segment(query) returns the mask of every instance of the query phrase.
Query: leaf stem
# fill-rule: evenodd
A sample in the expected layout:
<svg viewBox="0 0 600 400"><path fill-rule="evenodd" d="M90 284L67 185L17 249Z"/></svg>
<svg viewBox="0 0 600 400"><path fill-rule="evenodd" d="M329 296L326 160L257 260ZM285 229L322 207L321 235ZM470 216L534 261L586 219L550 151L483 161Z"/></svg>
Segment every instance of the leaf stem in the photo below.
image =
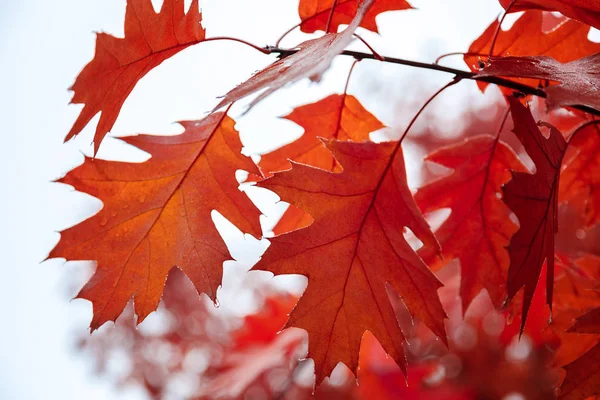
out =
<svg viewBox="0 0 600 400"><path fill-rule="evenodd" d="M454 79L442 87L431 96L423 105L413 117L402 135L399 140L399 145L407 135L414 124L418 118L426 108L434 99L448 88L456 84L463 79L460 77L456 76Z"/></svg>
<svg viewBox="0 0 600 400"><path fill-rule="evenodd" d="M364 39L360 36L358 34L354 33L353 35L361 41L372 53L375 58L376 59L380 61L384 61L384 59L380 54L376 52L370 44Z"/></svg>
<svg viewBox="0 0 600 400"><path fill-rule="evenodd" d="M294 30L299 27L302 23L302 22L293 26L280 36L278 40L276 41L275 46L276 47L278 48L279 47L282 40L289 34Z"/></svg>
<svg viewBox="0 0 600 400"><path fill-rule="evenodd" d="M590 120L585 122L574 128L572 133L569 136L568 143L570 144L573 140L576 135L577 134L589 126L595 125L599 125L600 123L600 119L593 119L595 120ZM600 134L600 130L598 133Z"/></svg>
<svg viewBox="0 0 600 400"><path fill-rule="evenodd" d="M335 10L336 6L337 6L338 0L334 0L333 4L330 11L326 25L325 34L328 34L329 32L330 27Z"/></svg>
<svg viewBox="0 0 600 400"><path fill-rule="evenodd" d="M351 76L355 66L360 60L356 59L355 59L350 68L348 74L344 89L344 95L348 94L347 93L348 88Z"/></svg>
<svg viewBox="0 0 600 400"><path fill-rule="evenodd" d="M496 141L498 141L501 133L503 130L507 120L510 113L510 106L505 113L505 115L504 115L501 123L496 135Z"/></svg>
<svg viewBox="0 0 600 400"><path fill-rule="evenodd" d="M511 8L516 2L518 0L512 0L511 2L505 10L503 14L495 31L493 39L490 46L489 52L487 57L489 61L493 54L494 47L500 32L502 24L506 16L509 12Z"/></svg>
<svg viewBox="0 0 600 400"><path fill-rule="evenodd" d="M204 39L202 42L217 41L232 41L241 43L246 45L264 54L271 54L272 51L267 47L261 47L241 39L230 37L218 36L220 37L213 37Z"/></svg>
<svg viewBox="0 0 600 400"><path fill-rule="evenodd" d="M438 57L434 62L437 66L441 60L450 56L462 55L463 56L486 56L486 54L473 52L452 52L444 54L443 54Z"/></svg>

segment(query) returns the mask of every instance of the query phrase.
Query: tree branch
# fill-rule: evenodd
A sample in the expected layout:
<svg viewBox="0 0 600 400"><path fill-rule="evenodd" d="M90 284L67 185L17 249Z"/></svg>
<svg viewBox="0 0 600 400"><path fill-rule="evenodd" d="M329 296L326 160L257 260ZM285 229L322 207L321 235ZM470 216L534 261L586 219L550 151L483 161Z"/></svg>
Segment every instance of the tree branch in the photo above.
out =
<svg viewBox="0 0 600 400"><path fill-rule="evenodd" d="M360 60L378 60L384 62L431 70L448 73L452 74L459 78L489 83L508 88L526 94L546 98L547 94L544 90L499 77L483 76L479 76L473 72L456 69L440 65L391 57L381 56L380 60L374 54L347 50L339 54L346 56L350 56ZM299 51L295 49L284 49L277 47L268 46L264 48L273 54L279 54L281 58L291 55ZM600 116L600 111L587 106L579 105L575 105L570 107L595 115Z"/></svg>

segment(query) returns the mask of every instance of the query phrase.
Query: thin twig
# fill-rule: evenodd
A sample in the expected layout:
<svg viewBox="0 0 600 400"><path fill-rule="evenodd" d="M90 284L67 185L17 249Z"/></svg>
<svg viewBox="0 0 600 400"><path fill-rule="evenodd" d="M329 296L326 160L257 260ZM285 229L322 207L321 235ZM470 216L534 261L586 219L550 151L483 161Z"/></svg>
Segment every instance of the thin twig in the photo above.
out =
<svg viewBox="0 0 600 400"><path fill-rule="evenodd" d="M544 98L548 97L544 89L536 88L500 77L490 76L479 76L474 72L455 69L437 64L433 64L379 55L370 48L373 53L367 53L348 50L342 51L341 55L353 57L358 60L368 59L412 67L449 73L454 75L459 78L490 83L508 88L522 93L526 95L532 95ZM230 37L214 37L207 38L202 42L215 41L232 41L241 43L265 54L279 54L281 58L294 54L300 50L296 49L284 49L272 46L267 46L263 48L241 39ZM582 105L574 105L570 107L589 113L593 115L600 116L600 111L590 107Z"/></svg>
<svg viewBox="0 0 600 400"><path fill-rule="evenodd" d="M548 97L544 90L499 77L491 76L478 76L475 72L461 70L440 65L415 61L392 57L381 56L383 62L436 71L452 74L463 79L485 82L508 88L522 93L526 95L532 95L543 98ZM346 56L350 56L360 60L377 60L379 59L370 53L346 50L339 54ZM294 54L300 50L296 49L283 49L276 47L266 47L272 54L278 54L283 57ZM600 116L600 111L590 107L582 105L575 105L570 107L595 115Z"/></svg>

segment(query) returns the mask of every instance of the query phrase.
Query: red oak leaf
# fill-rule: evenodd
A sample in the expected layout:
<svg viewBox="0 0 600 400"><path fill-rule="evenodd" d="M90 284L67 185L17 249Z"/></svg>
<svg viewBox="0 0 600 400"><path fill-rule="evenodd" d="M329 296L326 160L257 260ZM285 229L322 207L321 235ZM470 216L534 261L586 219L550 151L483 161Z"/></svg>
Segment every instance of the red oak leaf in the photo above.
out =
<svg viewBox="0 0 600 400"><path fill-rule="evenodd" d="M512 180L503 187L504 201L516 215L519 221L519 231L512 237L508 249L510 257L507 285L508 302L512 299L522 287L524 287L523 310L521 329L523 329L544 261L547 262L546 302L552 309L552 298L554 274L554 257L555 235L558 230L557 215L558 192L560 167L567 145L561 133L547 124L550 129L550 137L546 139L536 124L529 110L517 98L510 96L509 100L511 113L514 124L514 132L524 146L527 153L534 163L536 168L535 174L513 172Z"/></svg>
<svg viewBox="0 0 600 400"><path fill-rule="evenodd" d="M560 389L560 399L577 400L600 394L600 343L598 343L579 358L564 367L566 371L566 376ZM592 334L600 335L600 308L597 308L578 318L576 322L569 330L569 332Z"/></svg>
<svg viewBox="0 0 600 400"><path fill-rule="evenodd" d="M266 177L274 172L286 170L291 167L287 159L327 170L338 172L341 168L331 153L318 138L346 140L359 142L369 140L369 133L384 127L380 121L363 107L354 96L345 94L334 94L316 102L295 108L291 113L283 117L296 123L304 128L304 133L300 138L291 143L262 156L258 165Z"/></svg>
<svg viewBox="0 0 600 400"><path fill-rule="evenodd" d="M351 41L354 32L375 0L364 0L358 9L352 21L346 29L339 33L327 34L319 38L306 41L301 43L296 47L299 51L273 63L250 78L226 94L219 104L215 108L215 110L259 91L265 90L250 103L249 109L274 92L288 84L309 77L317 77L327 70L335 56L339 55Z"/></svg>
<svg viewBox="0 0 600 400"><path fill-rule="evenodd" d="M123 104L139 80L161 63L191 45L199 43L205 39L205 31L201 25L202 16L199 11L198 0L193 0L187 15L184 9L184 0L165 0L159 13L155 13L151 0L128 0L125 17L125 38L118 38L101 32L97 35L95 56L93 60L83 69L70 89L74 91L72 103L85 105L65 140L69 140L80 132L98 112L102 112L94 137L94 152L96 153L102 140L114 125Z"/></svg>
<svg viewBox="0 0 600 400"><path fill-rule="evenodd" d="M61 233L61 240L50 254L49 258L60 257L70 260L97 260L97 271L77 296L92 301L94 313L90 328L95 329L107 321L115 320L133 296L139 323L157 308L168 272L176 266L186 273L198 291L214 299L222 276L222 263L229 258L228 251L211 219L211 210L216 209L242 230L260 236L259 212L239 188L234 173L240 168L252 171L255 167L251 160L240 154L242 146L232 120L223 113L216 113L200 121L181 122L185 129L181 135L171 136L140 135L122 138L126 143L136 146L152 155L151 159L143 163L126 163L87 158L84 163L59 181L98 198L103 201L104 206L96 215Z"/></svg>
<svg viewBox="0 0 600 400"><path fill-rule="evenodd" d="M461 296L464 311L478 293L485 288L496 306L500 306L505 297L505 285L509 261L509 257L505 248L518 228L509 218L511 212L500 199L500 187L511 179L511 171L524 173L528 171L508 145L487 134L470 138L459 144L443 148L429 155L426 160L454 169L451 174L434 181L419 189L414 198L423 212L430 212L445 208L452 208L452 213L435 233L442 247L443 260L428 248L418 252L431 267L440 266L455 258L459 258L461 265Z"/></svg>
<svg viewBox="0 0 600 400"><path fill-rule="evenodd" d="M563 171L561 173L561 183L559 189L559 200L562 202L583 201L584 213L586 227L589 228L600 222L600 130L598 125L587 125L574 135L570 141L569 146L572 152L566 153L571 156L565 159Z"/></svg>
<svg viewBox="0 0 600 400"><path fill-rule="evenodd" d="M600 83L600 52L580 59L563 64L550 57L544 56L516 57L505 57L490 60L490 64L477 74L480 76L496 76L530 78L540 79L560 82L545 88L548 104L553 107L581 105L600 111L600 97L599 93Z"/></svg>
<svg viewBox="0 0 600 400"><path fill-rule="evenodd" d="M578 400L585 399L595 395L600 394L600 342L578 359L564 367L566 371L566 376L560 389L559 399L570 400Z"/></svg>
<svg viewBox="0 0 600 400"><path fill-rule="evenodd" d="M564 20L548 32L544 30L544 18L552 15L539 11L528 11L514 23L512 27L506 31L500 30L494 45L493 56L549 56L564 64L595 53L600 52L600 44L592 42L588 39L589 26L573 20ZM478 39L473 42L463 59L472 71L477 72L480 68L479 63L483 55L487 57L499 23L496 19ZM528 81L522 81L522 83L535 87L539 86L539 80ZM488 84L484 82L478 82L479 88L484 89Z"/></svg>
<svg viewBox="0 0 600 400"><path fill-rule="evenodd" d="M302 274L308 278L308 287L290 316L287 327L298 327L307 330L309 335L309 356L314 360L318 385L340 361L355 372L358 365L358 354L363 333L368 330L375 336L397 364L404 368L403 334L400 329L386 289L388 283L399 294L411 313L425 323L439 336L444 338L444 313L436 291L441 284L407 243L403 235L404 226L409 227L426 246L439 246L429 227L417 207L407 185L403 155L397 142L376 143L368 142L359 143L336 141L324 141L343 167L343 172L337 174L293 162L291 170L280 173L258 184L275 192L285 201L304 209L314 218L314 222L307 228L273 238L270 247L254 269L270 271L275 274Z"/></svg>
<svg viewBox="0 0 600 400"><path fill-rule="evenodd" d="M582 316L578 318L573 326L569 328L568 332L581 333L596 334L600 334L600 307L592 310Z"/></svg>
<svg viewBox="0 0 600 400"><path fill-rule="evenodd" d="M303 32L312 33L318 30L325 31L332 9L335 3L335 9L331 19L329 32L337 32L340 24L349 24L357 11L357 0L301 0L299 6L299 13L301 21L300 27ZM359 26L374 32L378 32L376 21L376 16L387 11L411 9L411 5L405 0L375 0L371 9L365 15Z"/></svg>
<svg viewBox="0 0 600 400"><path fill-rule="evenodd" d="M600 29L600 2L597 0L517 0L510 8L510 12L524 11L530 9L538 9L550 11L557 11L572 19L576 19L587 24ZM514 0L499 0L500 3L506 10Z"/></svg>
<svg viewBox="0 0 600 400"><path fill-rule="evenodd" d="M289 313L297 301L297 297L287 294L280 294L266 298L262 307L257 313L245 316L243 326L233 334L234 346L237 349L242 349L258 345L265 345L276 339L278 333L285 324Z"/></svg>

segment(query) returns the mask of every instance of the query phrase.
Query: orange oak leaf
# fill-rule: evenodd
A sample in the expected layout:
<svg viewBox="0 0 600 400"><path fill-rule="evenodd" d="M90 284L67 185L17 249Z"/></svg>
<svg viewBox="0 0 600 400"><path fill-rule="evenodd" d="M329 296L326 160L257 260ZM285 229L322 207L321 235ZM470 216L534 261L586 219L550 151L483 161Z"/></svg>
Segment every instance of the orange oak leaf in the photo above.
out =
<svg viewBox="0 0 600 400"><path fill-rule="evenodd" d="M522 105L518 99L512 96L508 98L514 126L514 131L537 168L535 174L513 172L511 180L503 187L504 201L516 215L519 221L519 230L512 238L509 245L510 265L508 273L507 286L508 301L512 300L519 290L524 286L522 329L523 329L544 261L547 265L546 302L552 310L552 300L554 273L554 261L555 235L558 230L557 215L558 192L560 167L567 145L561 133L552 126L543 124L550 129L550 137L546 139L536 124L528 108Z"/></svg>
<svg viewBox="0 0 600 400"><path fill-rule="evenodd" d="M598 125L587 125L574 135L568 146L573 150L570 157L564 161L564 168L561 174L561 183L559 189L559 201L564 202L576 201L583 200L584 213L586 228L590 228L600 222L600 130Z"/></svg>
<svg viewBox="0 0 600 400"><path fill-rule="evenodd" d="M288 84L309 77L318 77L329 68L333 58L342 52L351 41L354 32L375 0L363 0L353 19L346 29L339 33L327 34L319 38L306 41L295 47L300 50L273 63L227 93L214 110L236 101L264 89L249 105L249 109L274 92Z"/></svg>
<svg viewBox="0 0 600 400"><path fill-rule="evenodd" d="M269 177L274 172L286 170L291 167L288 159L334 172L338 172L342 169L331 153L324 145L319 137L360 142L369 140L369 133L384 127L382 123L368 111L361 104L355 97L344 92L343 94L333 94L317 102L297 107L291 113L284 117L296 123L304 128L304 133L300 138L291 143L262 156L258 165L264 175ZM312 218L303 210L290 205L273 229L273 234L278 235L307 226L312 222Z"/></svg>
<svg viewBox="0 0 600 400"><path fill-rule="evenodd" d="M597 0L517 0L510 8L510 12L516 12L531 9L537 9L549 11L557 11L570 18L578 20L594 27L600 29L600 2ZM506 9L514 0L499 0L500 4Z"/></svg>
<svg viewBox="0 0 600 400"><path fill-rule="evenodd" d="M564 64L595 53L600 52L600 44L592 42L588 38L590 27L575 20L564 20L548 32L544 30L544 18L550 15L541 11L528 11L516 21L509 30L499 32L494 47L493 56L549 56ZM480 70L479 61L488 54L499 23L496 19L484 32L480 37L473 42L464 58L465 62L474 73ZM538 86L539 81L523 82L534 87ZM479 88L484 89L488 84L484 82L478 82Z"/></svg>
<svg viewBox="0 0 600 400"><path fill-rule="evenodd" d="M309 226L313 222L313 218L307 213L303 210L299 208L292 205L289 205L276 224L272 230L274 235L277 236L299 229Z"/></svg>
<svg viewBox="0 0 600 400"><path fill-rule="evenodd" d="M291 314L286 327L297 327L307 330L309 335L309 357L314 359L318 385L341 361L356 373L360 343L364 332L368 330L375 336L398 365L404 368L403 335L388 297L388 289L396 291L411 312L445 341L443 321L445 317L437 292L441 284L407 243L403 235L404 226L410 228L425 246L440 247L408 190L403 154L398 142L373 143L367 142L360 143L323 140L343 167L343 172L335 173L292 162L292 168L258 184L277 193L281 199L306 210L315 221L306 228L271 239L271 245L254 269L270 271L275 274L300 274L308 277L308 287Z"/></svg>
<svg viewBox="0 0 600 400"><path fill-rule="evenodd" d="M496 76L530 78L560 82L545 88L548 104L553 107L581 105L600 111L600 96L597 91L600 86L600 52L592 55L563 64L550 57L544 56L510 57L506 57L491 59L489 65L479 72L477 76Z"/></svg>
<svg viewBox="0 0 600 400"><path fill-rule="evenodd" d="M139 80L161 63L189 46L205 40L205 31L201 25L202 16L199 10L198 0L193 0L186 15L184 8L184 0L165 0L159 13L155 13L151 0L128 0L125 17L125 38L117 38L105 33L97 34L95 55L93 60L85 66L70 89L75 92L71 103L84 104L84 107L67 136L65 140L69 140L80 132L98 112L102 112L94 137L94 152L96 153L102 140L114 125L123 104Z"/></svg>
<svg viewBox="0 0 600 400"><path fill-rule="evenodd" d="M339 25L350 23L357 10L357 0L301 0L299 4L299 13L301 21L300 29L304 32L308 33L312 33L318 30L325 31L332 9L335 3L335 9L331 19L329 32L338 32ZM365 15L359 26L374 32L378 32L376 21L376 16L387 11L411 9L411 5L405 0L375 0L371 9Z"/></svg>
<svg viewBox="0 0 600 400"><path fill-rule="evenodd" d="M511 149L504 143L489 135L480 135L468 139L461 143L438 150L428 156L426 160L453 169L452 173L434 181L419 189L414 197L422 212L430 212L445 208L451 208L452 212L436 232L436 236L441 243L443 260L428 248L418 252L431 267L441 266L457 257L461 264L461 294L463 310L467 310L468 306L484 287L496 306L500 306L506 295L505 285L509 262L509 257L505 248L518 227L509 219L511 212L501 200L500 189L511 177L511 171L520 172L527 172L526 168Z"/></svg>
<svg viewBox="0 0 600 400"><path fill-rule="evenodd" d="M354 96L345 94L333 94L317 102L301 106L296 108L284 118L294 122L304 128L304 134L295 141L269 153L262 155L259 164L260 169L266 176L276 172L286 170L291 167L287 159L331 171L338 172L341 168L329 150L324 146L319 137L359 142L369 140L369 133L384 127L380 121L362 106Z"/></svg>
<svg viewBox="0 0 600 400"><path fill-rule="evenodd" d="M253 162L240 154L242 146L234 126L234 121L223 113L215 113L200 121L181 122L185 130L182 134L173 136L138 135L122 138L125 142L149 153L153 156L144 163L115 162L89 158L59 181L102 200L104 206L96 215L61 233L61 239L48 258L60 257L69 260L97 260L96 272L77 296L92 301L94 313L90 328L95 329L107 321L115 320L133 296L138 323L157 308L169 270L176 266L186 273L199 293L206 293L213 301L222 276L222 263L229 258L228 251L211 219L211 210L216 209L242 230L258 237L260 233L259 212L238 186L234 172L239 169L255 170Z"/></svg>

